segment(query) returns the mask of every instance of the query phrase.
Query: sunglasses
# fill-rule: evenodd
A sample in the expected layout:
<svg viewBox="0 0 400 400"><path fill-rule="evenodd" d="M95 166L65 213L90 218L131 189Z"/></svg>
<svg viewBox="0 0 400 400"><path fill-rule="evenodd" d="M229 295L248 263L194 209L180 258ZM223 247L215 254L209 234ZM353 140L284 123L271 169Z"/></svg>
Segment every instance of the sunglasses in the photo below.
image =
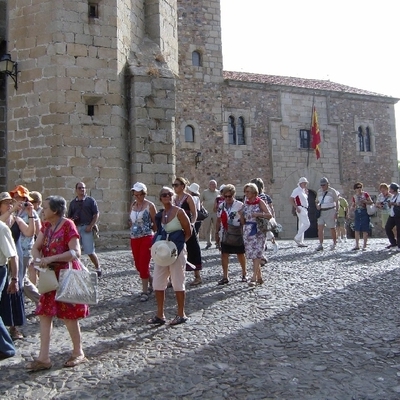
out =
<svg viewBox="0 0 400 400"><path fill-rule="evenodd" d="M172 185L173 187L177 187L183 185L180 183L173 183Z"/></svg>
<svg viewBox="0 0 400 400"><path fill-rule="evenodd" d="M362 186L357 186L356 189L362 189Z"/></svg>
<svg viewBox="0 0 400 400"><path fill-rule="evenodd" d="M231 198L234 196L230 195L225 195L224 198Z"/></svg>
<svg viewBox="0 0 400 400"><path fill-rule="evenodd" d="M327 186L327 184L322 184L319 186L324 187L322 186Z"/></svg>
<svg viewBox="0 0 400 400"><path fill-rule="evenodd" d="M171 193L163 193L159 196L163 198L170 197L172 196Z"/></svg>

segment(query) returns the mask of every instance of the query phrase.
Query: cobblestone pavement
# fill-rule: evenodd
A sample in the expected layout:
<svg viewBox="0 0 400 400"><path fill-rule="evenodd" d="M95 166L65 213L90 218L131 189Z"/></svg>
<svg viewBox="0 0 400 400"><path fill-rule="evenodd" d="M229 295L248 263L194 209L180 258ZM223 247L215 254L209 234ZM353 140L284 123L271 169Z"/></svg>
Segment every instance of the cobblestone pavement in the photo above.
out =
<svg viewBox="0 0 400 400"><path fill-rule="evenodd" d="M164 326L156 328L146 325L145 321L156 313L154 296L146 303L139 302L140 280L133 268L129 249L99 253L105 274L100 281L101 299L100 304L91 307L91 316L82 321L84 348L90 362L71 369L62 368L63 363L69 356L71 346L65 327L57 320L53 331L51 351L54 365L51 370L37 373L26 373L24 364L37 354L39 345L39 324L31 303L27 303L28 323L23 329L26 338L15 343L19 351L15 357L1 362L0 397L6 399L263 399L400 399L400 342L399 321L400 253L384 250L387 240L371 239L367 251L352 252L353 242L339 244L336 250L316 252L317 240L308 241L308 248L298 248L293 241L279 241L280 250L275 254L268 250L269 261L263 270L265 284L254 289L239 281L240 268L235 257L231 257L230 283L224 287L216 284L221 277L219 254L215 248L203 252L204 260L203 285L187 289L187 313L191 320L177 327ZM166 316L171 319L175 316L175 303L172 289L167 289ZM326 240L328 249L332 241Z"/></svg>

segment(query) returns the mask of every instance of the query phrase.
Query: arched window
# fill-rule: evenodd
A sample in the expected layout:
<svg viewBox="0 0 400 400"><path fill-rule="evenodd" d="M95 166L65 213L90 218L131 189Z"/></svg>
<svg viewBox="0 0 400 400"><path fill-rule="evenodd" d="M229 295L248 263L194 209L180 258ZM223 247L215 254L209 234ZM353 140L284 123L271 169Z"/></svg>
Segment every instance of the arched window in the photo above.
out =
<svg viewBox="0 0 400 400"><path fill-rule="evenodd" d="M238 145L245 145L245 125L243 116L238 118L237 133L237 139Z"/></svg>
<svg viewBox="0 0 400 400"><path fill-rule="evenodd" d="M360 126L358 129L358 134L359 150L360 152L364 152L365 150L364 143L364 139L362 127Z"/></svg>
<svg viewBox="0 0 400 400"><path fill-rule="evenodd" d="M236 133L235 120L233 116L230 116L228 119L228 130L229 144L236 144Z"/></svg>
<svg viewBox="0 0 400 400"><path fill-rule="evenodd" d="M192 54L192 65L195 66L201 66L201 56L199 52L197 51L193 51Z"/></svg>
<svg viewBox="0 0 400 400"><path fill-rule="evenodd" d="M194 142L194 129L191 125L187 125L185 128L185 142Z"/></svg>
<svg viewBox="0 0 400 400"><path fill-rule="evenodd" d="M371 152L371 141L370 128L368 127L366 127L365 138L365 151L367 152Z"/></svg>

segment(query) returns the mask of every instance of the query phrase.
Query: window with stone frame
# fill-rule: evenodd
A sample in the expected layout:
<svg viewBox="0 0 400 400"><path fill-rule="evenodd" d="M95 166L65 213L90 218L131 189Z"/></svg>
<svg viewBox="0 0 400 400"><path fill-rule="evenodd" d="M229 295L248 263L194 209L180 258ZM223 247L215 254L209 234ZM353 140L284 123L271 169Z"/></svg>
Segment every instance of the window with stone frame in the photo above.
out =
<svg viewBox="0 0 400 400"><path fill-rule="evenodd" d="M193 51L192 54L192 65L195 66L201 67L202 65L201 56L200 52L196 51Z"/></svg>
<svg viewBox="0 0 400 400"><path fill-rule="evenodd" d="M298 146L302 149L310 149L311 139L311 131L309 130L301 129L299 132L299 142L300 146Z"/></svg>
<svg viewBox="0 0 400 400"><path fill-rule="evenodd" d="M231 144L236 144L236 133L235 118L232 116L231 115L228 119L228 143Z"/></svg>
<svg viewBox="0 0 400 400"><path fill-rule="evenodd" d="M99 16L98 3L94 2L89 2L88 5L88 14L89 18L99 18Z"/></svg>
<svg viewBox="0 0 400 400"><path fill-rule="evenodd" d="M237 129L237 144L240 145L245 145L245 125L243 116L238 118Z"/></svg>
<svg viewBox="0 0 400 400"><path fill-rule="evenodd" d="M185 142L194 142L195 136L194 138L195 132L193 126L189 125L188 124L185 128Z"/></svg>
<svg viewBox="0 0 400 400"><path fill-rule="evenodd" d="M359 125L357 139L358 137L358 150L361 152L371 152L371 134L370 129L368 126L364 129L361 125L360 127Z"/></svg>

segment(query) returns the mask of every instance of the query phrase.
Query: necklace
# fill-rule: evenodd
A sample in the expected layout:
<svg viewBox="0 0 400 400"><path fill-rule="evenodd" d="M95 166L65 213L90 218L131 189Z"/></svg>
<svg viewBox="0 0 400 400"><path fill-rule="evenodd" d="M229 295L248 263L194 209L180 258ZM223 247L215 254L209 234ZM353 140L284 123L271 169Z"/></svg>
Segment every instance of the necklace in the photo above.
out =
<svg viewBox="0 0 400 400"><path fill-rule="evenodd" d="M168 218L170 213L172 209L172 206L169 210L169 212L166 212L165 208L163 212L164 214L164 224L167 223Z"/></svg>
<svg viewBox="0 0 400 400"><path fill-rule="evenodd" d="M145 204L144 201L141 205L141 207L138 211L138 204L136 204L136 210L134 210L136 214L136 216L135 220L137 220L140 213L143 209Z"/></svg>
<svg viewBox="0 0 400 400"><path fill-rule="evenodd" d="M55 227L51 232L49 227L46 237L47 241L46 247L46 251L49 252L50 248L50 245L53 237L57 229L61 222L62 222L63 218L61 217L58 221Z"/></svg>

